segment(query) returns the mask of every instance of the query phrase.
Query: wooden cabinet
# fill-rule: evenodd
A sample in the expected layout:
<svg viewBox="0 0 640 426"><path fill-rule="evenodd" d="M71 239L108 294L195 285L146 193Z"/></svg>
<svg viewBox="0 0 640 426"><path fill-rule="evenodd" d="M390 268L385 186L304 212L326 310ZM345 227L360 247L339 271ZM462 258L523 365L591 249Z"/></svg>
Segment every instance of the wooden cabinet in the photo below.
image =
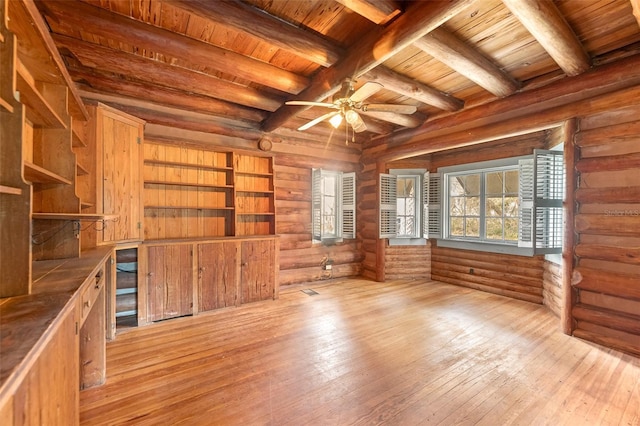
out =
<svg viewBox="0 0 640 426"><path fill-rule="evenodd" d="M240 304L239 291L239 279L238 275L240 260L239 242L234 241L217 242L197 244L198 254L198 308L201 312L231 306L236 306Z"/></svg>
<svg viewBox="0 0 640 426"><path fill-rule="evenodd" d="M98 213L117 216L117 220L107 222L98 233L98 243L122 243L142 240L143 205L142 200L142 181L143 133L144 121L102 104L87 106L91 117L91 124L95 133L97 160L96 208Z"/></svg>
<svg viewBox="0 0 640 426"><path fill-rule="evenodd" d="M222 238L218 239L144 243L139 248L139 269L141 277L138 282L139 304L139 325L164 319L207 311L262 300L278 298L278 261L279 239L275 236L255 236L250 237Z"/></svg>
<svg viewBox="0 0 640 426"><path fill-rule="evenodd" d="M193 314L193 248L191 244L168 244L145 247L143 256L146 269L144 274L145 280L147 307L146 311L147 317L141 320L144 323Z"/></svg>
<svg viewBox="0 0 640 426"><path fill-rule="evenodd" d="M74 312L67 311L60 314L59 323L52 332L52 336L32 359L33 365L24 370L13 393L3 395L0 390L0 417L2 424L7 426L31 424L36 425L79 425L79 390L78 385L80 364L78 354L78 337L76 333L76 324Z"/></svg>
<svg viewBox="0 0 640 426"><path fill-rule="evenodd" d="M275 194L273 182L273 158L232 152L216 152L209 149L183 145L169 145L157 142L144 141L144 240L155 240L185 238L201 238L262 235L275 235Z"/></svg>
<svg viewBox="0 0 640 426"><path fill-rule="evenodd" d="M79 390L103 383L106 377L105 310L105 292L112 285L113 277L112 269L113 247L105 247L84 252L82 258L40 261L33 264L33 292L28 295L3 299L0 308L0 353L2 357L0 364L0 421L3 425L79 425Z"/></svg>
<svg viewBox="0 0 640 426"><path fill-rule="evenodd" d="M241 242L241 260L240 277L241 303L246 303L273 298L277 298L276 274L279 266L277 245L272 240L258 239L256 240L246 240Z"/></svg>

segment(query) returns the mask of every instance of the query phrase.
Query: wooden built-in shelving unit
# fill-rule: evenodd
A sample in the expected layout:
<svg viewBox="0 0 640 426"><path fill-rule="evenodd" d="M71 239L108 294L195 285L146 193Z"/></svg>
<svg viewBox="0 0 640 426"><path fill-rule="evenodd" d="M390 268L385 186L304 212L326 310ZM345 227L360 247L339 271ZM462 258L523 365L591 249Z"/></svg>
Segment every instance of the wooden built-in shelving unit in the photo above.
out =
<svg viewBox="0 0 640 426"><path fill-rule="evenodd" d="M78 235L82 229L80 222L103 222L116 217L82 210L90 203L95 203L95 196L78 185L79 179L96 180L95 167L77 163L74 148L88 145L75 131L89 116L55 46L48 29L33 0L0 0L0 318L2 333L0 340L0 417L5 424L79 424L79 390L104 383L106 364L105 331L111 328L111 321L105 310L105 300L114 292L113 246L86 245L82 250Z"/></svg>
<svg viewBox="0 0 640 426"><path fill-rule="evenodd" d="M61 220L89 220L85 217L80 218L82 201L76 192L77 175L90 175L93 171L77 163L71 144L75 139L71 131L74 121L87 121L88 114L49 34L49 30L32 0L14 1L2 0L0 4L2 13L0 53L0 112L2 145L0 149L0 226L3 232L0 247L0 298L29 294L31 290L31 261L80 257L80 246L75 227L61 224Z"/></svg>
<svg viewBox="0 0 640 426"><path fill-rule="evenodd" d="M275 210L273 180L273 159L269 156L259 156L233 152L219 152L199 147L176 145L168 145L146 141L144 159L144 184L145 240L158 240L180 238L198 238L261 235L275 235Z"/></svg>

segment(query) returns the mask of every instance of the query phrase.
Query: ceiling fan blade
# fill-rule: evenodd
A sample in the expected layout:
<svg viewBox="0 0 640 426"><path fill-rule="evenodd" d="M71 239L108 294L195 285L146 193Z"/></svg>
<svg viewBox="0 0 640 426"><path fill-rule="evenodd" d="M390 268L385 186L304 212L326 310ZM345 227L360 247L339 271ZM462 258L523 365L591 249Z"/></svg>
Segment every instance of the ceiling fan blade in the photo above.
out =
<svg viewBox="0 0 640 426"><path fill-rule="evenodd" d="M298 128L298 131L302 131L306 130L315 125L340 113L340 111L332 111L317 118L309 122Z"/></svg>
<svg viewBox="0 0 640 426"><path fill-rule="evenodd" d="M331 103L319 102L307 101L303 101L291 100L293 101L289 101L285 102L286 105L305 106L315 106L333 108L338 108L335 104Z"/></svg>
<svg viewBox="0 0 640 426"><path fill-rule="evenodd" d="M363 101L377 92L384 87L380 84L375 82L366 82L357 90L351 95L350 100L357 103Z"/></svg>
<svg viewBox="0 0 640 426"><path fill-rule="evenodd" d="M362 106L362 111L383 112L391 112L401 114L412 114L417 111L417 107L412 105L392 104L367 104Z"/></svg>

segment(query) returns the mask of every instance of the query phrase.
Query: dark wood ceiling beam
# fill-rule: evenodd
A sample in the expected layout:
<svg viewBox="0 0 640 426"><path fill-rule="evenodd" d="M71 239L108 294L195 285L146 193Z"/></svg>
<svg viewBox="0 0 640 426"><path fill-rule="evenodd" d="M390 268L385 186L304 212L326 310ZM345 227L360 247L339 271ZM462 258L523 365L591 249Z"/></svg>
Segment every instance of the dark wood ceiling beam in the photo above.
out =
<svg viewBox="0 0 640 426"><path fill-rule="evenodd" d="M83 2L57 1L37 2L44 15L52 21L50 26L66 28L71 33L82 27L86 32L127 44L150 50L190 63L205 65L223 72L272 88L291 94L297 94L309 85L309 81L306 77L297 75L264 62L197 40L96 7ZM215 2L216 6L223 3Z"/></svg>
<svg viewBox="0 0 640 426"><path fill-rule="evenodd" d="M267 14L251 6L235 1L187 0L176 1L177 6L205 19L237 30L251 35L317 64L327 67L339 60L344 53L343 49L320 36Z"/></svg>
<svg viewBox="0 0 640 426"><path fill-rule="evenodd" d="M474 2L470 0L454 0L447 1L411 2L405 13L399 17L384 29L371 32L368 36L361 39L348 50L344 58L332 66L324 69L318 73L309 87L299 94L296 98L313 101L323 100L337 91L344 80L354 76L358 77L379 65L426 34L438 27ZM263 123L263 130L269 132L281 126L289 119L306 108L298 106L282 106Z"/></svg>
<svg viewBox="0 0 640 426"><path fill-rule="evenodd" d="M194 121L211 123L217 126L226 127L237 134L239 132L249 132L254 133L259 130L259 124L255 122L251 122L240 120L235 117L228 117L214 116L194 111L190 109L172 107L162 104L133 98L116 94L99 92L94 89L83 84L79 84L78 86L84 99L89 99L111 105L116 105L130 109L145 111L147 115L154 114L161 116L171 116L177 119L181 118L187 121Z"/></svg>
<svg viewBox="0 0 640 426"><path fill-rule="evenodd" d="M405 76L401 75L390 69L383 66L378 66L364 75L369 81L377 82L383 85L385 89L392 91L401 95L406 96L432 106L448 111L456 111L461 109L464 105L464 101L445 93L439 91Z"/></svg>
<svg viewBox="0 0 640 426"><path fill-rule="evenodd" d="M497 67L493 62L473 47L467 44L448 31L442 28L437 28L415 42L414 45L433 57L498 97L509 96L519 89L519 83Z"/></svg>
<svg viewBox="0 0 640 426"><path fill-rule="evenodd" d="M410 115L400 114L387 112L375 111L361 111L362 115L372 117L381 120L393 123L404 127L413 128L417 127L424 123L426 119L425 115L418 112Z"/></svg>
<svg viewBox="0 0 640 426"><path fill-rule="evenodd" d="M235 123L229 119L215 118L211 116L164 106L146 102L142 102L118 96L98 93L88 90L81 86L80 94L85 99L100 102L111 106L141 119L148 123L158 124L183 129L187 129L252 140L257 140L262 135L257 126L250 126L245 123Z"/></svg>
<svg viewBox="0 0 640 426"><path fill-rule="evenodd" d="M336 0L338 2L354 12L379 25L384 25L396 16L401 12L400 4L394 0Z"/></svg>
<svg viewBox="0 0 640 426"><path fill-rule="evenodd" d="M503 0L504 4L511 12L534 37L567 75L572 76L578 75L588 70L591 65L591 60L575 34L553 2L546 0Z"/></svg>
<svg viewBox="0 0 640 426"><path fill-rule="evenodd" d="M60 49L68 49L78 60L84 66L102 70L131 77L140 81L146 81L159 85L213 97L238 104L267 111L275 111L282 103L282 99L267 95L257 90L204 74L174 66L137 55L116 50L64 36L54 34L53 38Z"/></svg>
<svg viewBox="0 0 640 426"><path fill-rule="evenodd" d="M398 132L387 138L379 138L378 143L386 142L389 153L396 150L403 151L403 156L392 159L411 157L408 153L426 140L433 141L456 132L463 134L474 129L488 128L503 121L520 120L522 125L523 117L532 117L545 111L566 107L575 114L580 114L581 108L571 106L580 103L584 106L589 104L590 100L609 93L640 85L640 75L637 71L640 66L640 54L638 54L591 70L577 77L569 77L532 90L525 90L510 97L461 111L455 114L428 122L418 128ZM559 116L558 120L565 119Z"/></svg>
<svg viewBox="0 0 640 426"><path fill-rule="evenodd" d="M224 117L232 117L241 120L259 123L267 116L266 112L259 110L240 106L236 104L193 93L188 93L166 87L135 81L124 80L116 75L81 66L70 65L68 69L74 80L88 84L94 90L106 93L116 93L139 100L143 100L203 113Z"/></svg>

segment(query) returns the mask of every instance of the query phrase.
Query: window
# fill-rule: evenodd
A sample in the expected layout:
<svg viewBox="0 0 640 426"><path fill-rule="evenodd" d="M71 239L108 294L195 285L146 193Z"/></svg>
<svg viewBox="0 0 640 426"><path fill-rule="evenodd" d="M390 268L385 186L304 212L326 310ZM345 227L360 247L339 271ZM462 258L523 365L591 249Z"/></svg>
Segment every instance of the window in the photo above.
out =
<svg viewBox="0 0 640 426"><path fill-rule="evenodd" d="M428 209L429 194L439 196L439 188L435 187L430 190L429 183L438 177L428 173L423 169L397 169L390 170L390 174L381 174L379 184L380 193L379 226L379 238L390 238L390 244L424 244L424 240L430 236L430 228L433 222L439 225L439 210L434 202Z"/></svg>
<svg viewBox="0 0 640 426"><path fill-rule="evenodd" d="M312 169L312 232L314 241L335 242L340 241L345 238L355 239L355 173L345 173L316 169Z"/></svg>
<svg viewBox="0 0 640 426"><path fill-rule="evenodd" d="M448 238L468 239L491 242L517 244L518 236L519 201L518 194L519 174L517 165L508 167L447 174L445 179L448 183Z"/></svg>
<svg viewBox="0 0 640 426"><path fill-rule="evenodd" d="M535 150L532 156L514 158L450 167L441 169L443 181L442 238L437 243L441 246L525 255L560 253L562 248L563 230L562 203L564 196L564 170L562 152Z"/></svg>
<svg viewBox="0 0 640 426"><path fill-rule="evenodd" d="M397 214L396 218L397 222L396 237L401 238L405 238L418 237L418 219L419 219L417 206L419 201L418 196L418 188L420 188L420 180L418 176L397 176L396 181L397 192L396 195L396 210Z"/></svg>

